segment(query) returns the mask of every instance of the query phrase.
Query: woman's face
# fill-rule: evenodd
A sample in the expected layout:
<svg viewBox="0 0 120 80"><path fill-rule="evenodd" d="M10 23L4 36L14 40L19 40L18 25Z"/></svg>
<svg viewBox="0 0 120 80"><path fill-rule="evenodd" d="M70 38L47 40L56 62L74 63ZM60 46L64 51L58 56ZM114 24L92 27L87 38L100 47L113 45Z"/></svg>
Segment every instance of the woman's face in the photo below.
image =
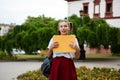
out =
<svg viewBox="0 0 120 80"><path fill-rule="evenodd" d="M61 35L67 35L69 33L70 29L70 28L67 22L61 22L60 24L59 22L59 27L58 28L60 32Z"/></svg>

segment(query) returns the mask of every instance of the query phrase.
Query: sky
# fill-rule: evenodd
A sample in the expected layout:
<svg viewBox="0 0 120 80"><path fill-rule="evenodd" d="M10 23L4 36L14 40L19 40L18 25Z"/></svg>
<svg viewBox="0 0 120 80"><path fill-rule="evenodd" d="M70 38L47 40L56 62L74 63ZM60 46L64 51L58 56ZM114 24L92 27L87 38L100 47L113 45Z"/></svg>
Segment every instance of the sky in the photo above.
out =
<svg viewBox="0 0 120 80"><path fill-rule="evenodd" d="M11 23L15 23L21 25L26 20L28 16L37 17L44 14L47 17L51 17L57 19L65 19L63 18L67 17L68 10L66 9L68 9L67 6L67 2L64 0L0 0L0 23L10 24Z"/></svg>

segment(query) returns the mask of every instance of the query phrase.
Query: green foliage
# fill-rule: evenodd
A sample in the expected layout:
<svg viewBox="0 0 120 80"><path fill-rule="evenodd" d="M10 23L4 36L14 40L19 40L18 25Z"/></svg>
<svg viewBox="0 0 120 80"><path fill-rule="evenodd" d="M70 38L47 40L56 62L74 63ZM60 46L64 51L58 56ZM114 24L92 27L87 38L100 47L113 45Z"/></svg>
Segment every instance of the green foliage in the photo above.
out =
<svg viewBox="0 0 120 80"><path fill-rule="evenodd" d="M17 79L20 80L48 80L43 74L42 76L42 72L40 70L39 68L39 70L29 71L23 74L18 76Z"/></svg>
<svg viewBox="0 0 120 80"><path fill-rule="evenodd" d="M78 18L78 16L74 14L75 15L73 15L69 17L68 18L69 21L72 22L73 26L72 33L73 31L73 34L77 35L77 30L80 24L80 18Z"/></svg>
<svg viewBox="0 0 120 80"><path fill-rule="evenodd" d="M42 16L34 17L28 16L28 20L27 18L26 22L24 22L24 26L25 25L29 26L28 25L31 27L32 26L38 27L36 28L43 27L50 27L50 24L55 23L54 22L55 20L54 19L50 17L45 17L43 14ZM53 27L52 25L51 27ZM55 24L53 24L53 25L54 25Z"/></svg>
<svg viewBox="0 0 120 80"><path fill-rule="evenodd" d="M39 31L39 41L40 49L46 49L49 41L51 39L49 38L53 38L52 37L55 33L55 32L53 28L43 28L39 29L38 33Z"/></svg>
<svg viewBox="0 0 120 80"><path fill-rule="evenodd" d="M120 53L120 46L119 42L120 44L119 39L119 35L120 29L116 28L111 28L109 32L110 36L109 34L109 38L111 47L112 54L113 53L115 54Z"/></svg>
<svg viewBox="0 0 120 80"><path fill-rule="evenodd" d="M78 68L76 68L77 75L77 79L80 80L119 80L120 78L120 68L119 70L114 68L106 68L102 67L104 68L95 67L92 69L84 67L86 66L82 66ZM17 77L18 80L49 80L44 76L43 75L40 70L39 68L38 70L30 71L27 72L22 74Z"/></svg>
<svg viewBox="0 0 120 80"><path fill-rule="evenodd" d="M105 48L108 48L109 44L109 31L110 27L106 24L99 24L99 28L98 26L96 30L97 37L99 44L99 45L103 44Z"/></svg>
<svg viewBox="0 0 120 80"><path fill-rule="evenodd" d="M79 40L79 44L81 45L85 43L86 40L87 42L87 38L90 32L90 30L85 26L78 28L77 35L77 36Z"/></svg>
<svg viewBox="0 0 120 80"><path fill-rule="evenodd" d="M7 53L4 52L0 50L0 60L16 60L17 59L16 56L12 56Z"/></svg>
<svg viewBox="0 0 120 80"><path fill-rule="evenodd" d="M87 15L88 16L84 16L82 20L83 24L88 25L89 25L90 20L91 20L89 16Z"/></svg>
<svg viewBox="0 0 120 80"><path fill-rule="evenodd" d="M50 39L53 35L54 34L58 32L56 32L57 30L57 25L58 21L54 20L54 19L49 17L45 17L43 14L42 16L34 17L28 16L28 19L21 25L16 25L12 32L8 33L8 34L1 38L0 39L1 44L0 47L1 50L5 50L11 55L12 48L22 49L25 50L26 53L28 54L32 54L33 51L36 51L42 49L46 49L47 46Z"/></svg>
<svg viewBox="0 0 120 80"><path fill-rule="evenodd" d="M88 43L90 48L94 48L98 47L98 42L96 34L94 32L90 31L87 38Z"/></svg>
<svg viewBox="0 0 120 80"><path fill-rule="evenodd" d="M8 34L4 36L4 41L3 39L4 45L4 50L6 50L9 55L12 56L11 51L14 45L15 45L14 36L13 37L12 33L8 33Z"/></svg>
<svg viewBox="0 0 120 80"><path fill-rule="evenodd" d="M101 44L104 45L104 48L109 48L109 46L110 44L112 48L114 45L116 49L113 50L115 51L112 50L113 53L117 52L118 54L120 50L118 43L119 45L120 41L120 38L118 36L120 35L118 35L119 33L117 28L113 29L107 24L105 20L101 19L90 19L89 16L84 16L82 20L83 25L81 26L83 27L77 28L77 36L79 40L80 44L84 44L86 41L87 45L88 45L92 48L96 48L100 47ZM117 40L114 40L115 39Z"/></svg>
<svg viewBox="0 0 120 80"><path fill-rule="evenodd" d="M120 79L119 75L120 77L120 73L119 70L112 68L103 68L105 67L101 68L95 67L92 69L87 68L84 66L81 67L76 70L80 73L77 73L78 76L79 74L78 80L119 80Z"/></svg>
<svg viewBox="0 0 120 80"><path fill-rule="evenodd" d="M119 27L118 31L119 29L118 34L117 38L118 36L118 43L120 46L120 35L119 37L120 33L120 28Z"/></svg>
<svg viewBox="0 0 120 80"><path fill-rule="evenodd" d="M0 50L4 51L4 46L5 48L4 43L5 45L4 39L5 38L0 36Z"/></svg>
<svg viewBox="0 0 120 80"><path fill-rule="evenodd" d="M0 49L0 60L4 59L6 56L6 54L2 51Z"/></svg>
<svg viewBox="0 0 120 80"><path fill-rule="evenodd" d="M16 34L15 39L16 48L22 48L23 40L23 36L27 33L23 32L18 32L20 33Z"/></svg>
<svg viewBox="0 0 120 80"><path fill-rule="evenodd" d="M32 54L33 51L35 51L39 49L46 49L48 43L51 37L55 34L57 34L58 28L57 28L59 20L54 20L56 19L49 17L45 17L43 14L42 16L34 17L28 16L27 20L21 25L16 25L12 32L10 32L4 36L2 37L0 37L0 48L2 51L6 50L10 56L11 54L12 56L11 52L12 48L17 48L25 50L26 53L31 54ZM89 16L85 16L82 18L80 18L75 14L69 17L68 16L68 20L73 23L73 34L75 34L79 40L80 45L81 45L85 43L91 47L92 48L98 48L101 44L104 45L105 48L108 48L110 44L111 46L112 53L120 53L120 29L118 28L111 27L107 24L105 20L101 19L90 19L90 17ZM79 25L82 24L81 26Z"/></svg>

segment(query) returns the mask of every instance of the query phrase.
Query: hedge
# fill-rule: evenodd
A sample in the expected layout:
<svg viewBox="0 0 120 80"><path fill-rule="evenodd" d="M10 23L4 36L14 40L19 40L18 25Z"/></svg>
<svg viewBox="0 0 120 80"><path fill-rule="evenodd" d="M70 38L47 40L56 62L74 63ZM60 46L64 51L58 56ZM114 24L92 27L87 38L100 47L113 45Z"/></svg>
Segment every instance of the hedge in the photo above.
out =
<svg viewBox="0 0 120 80"><path fill-rule="evenodd" d="M104 68L95 67L91 69L86 67L87 66L82 66L78 68L76 68L77 74L77 76L78 80L120 80L120 69L110 68L102 67ZM28 72L22 74L17 77L18 80L48 80L44 75L43 76L39 68L38 70L37 70L32 71L28 71Z"/></svg>

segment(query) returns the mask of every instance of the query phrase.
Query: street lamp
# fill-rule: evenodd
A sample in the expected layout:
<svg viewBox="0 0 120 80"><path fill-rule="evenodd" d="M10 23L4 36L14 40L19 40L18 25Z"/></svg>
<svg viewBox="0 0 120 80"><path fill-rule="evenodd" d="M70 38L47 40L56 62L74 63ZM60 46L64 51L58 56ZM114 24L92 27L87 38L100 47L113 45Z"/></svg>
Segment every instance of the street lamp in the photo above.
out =
<svg viewBox="0 0 120 80"><path fill-rule="evenodd" d="M83 15L83 10L80 10L79 13L80 13L80 17L84 16Z"/></svg>
<svg viewBox="0 0 120 80"><path fill-rule="evenodd" d="M80 28L82 25L82 20L83 14L83 10L81 10L79 11L80 17Z"/></svg>
<svg viewBox="0 0 120 80"><path fill-rule="evenodd" d="M80 50L81 48L80 53L81 54L79 58L81 60L85 60L86 58L85 54L86 52L84 49L84 43L80 45ZM81 10L79 11L80 17L80 26L81 28L83 24L82 23L83 14L83 10Z"/></svg>

